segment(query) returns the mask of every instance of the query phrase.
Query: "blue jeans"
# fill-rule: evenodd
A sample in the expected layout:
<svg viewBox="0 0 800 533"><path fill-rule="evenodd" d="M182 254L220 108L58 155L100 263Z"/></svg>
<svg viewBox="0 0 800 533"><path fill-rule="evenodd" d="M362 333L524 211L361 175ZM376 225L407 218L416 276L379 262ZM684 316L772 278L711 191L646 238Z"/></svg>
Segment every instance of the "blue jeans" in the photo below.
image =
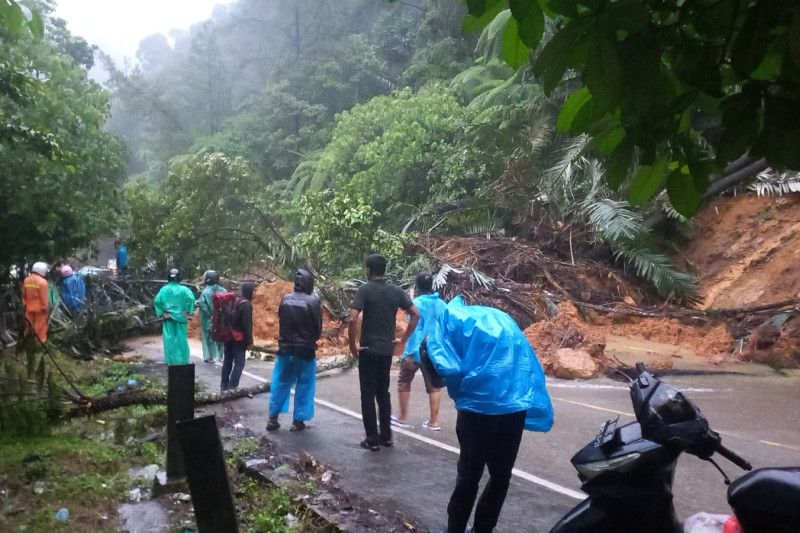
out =
<svg viewBox="0 0 800 533"><path fill-rule="evenodd" d="M221 384L220 386L221 392L230 388L237 388L245 365L245 347L241 342L225 342Z"/></svg>
<svg viewBox="0 0 800 533"><path fill-rule="evenodd" d="M270 390L269 415L270 419L276 419L281 412L288 412L290 391L293 385L295 386L295 394L293 420L300 421L307 421L314 417L314 401L316 377L316 359L304 359L290 354L281 354L276 358Z"/></svg>

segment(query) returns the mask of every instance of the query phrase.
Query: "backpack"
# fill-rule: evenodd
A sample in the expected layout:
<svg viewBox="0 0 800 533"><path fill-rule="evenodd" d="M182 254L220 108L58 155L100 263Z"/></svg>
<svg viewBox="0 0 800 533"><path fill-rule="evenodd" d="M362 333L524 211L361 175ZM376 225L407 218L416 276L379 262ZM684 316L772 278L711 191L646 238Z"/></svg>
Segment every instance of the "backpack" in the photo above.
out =
<svg viewBox="0 0 800 533"><path fill-rule="evenodd" d="M228 291L218 291L212 295L212 316L211 339L217 342L227 342L233 340L237 306L238 300L236 293Z"/></svg>

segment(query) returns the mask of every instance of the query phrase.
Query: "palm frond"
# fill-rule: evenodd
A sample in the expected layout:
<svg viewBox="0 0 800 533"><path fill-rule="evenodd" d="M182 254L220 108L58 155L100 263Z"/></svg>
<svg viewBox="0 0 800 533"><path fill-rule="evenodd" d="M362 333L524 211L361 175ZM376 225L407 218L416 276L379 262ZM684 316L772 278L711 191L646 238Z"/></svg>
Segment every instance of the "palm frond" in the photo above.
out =
<svg viewBox="0 0 800 533"><path fill-rule="evenodd" d="M433 278L433 289L437 291L441 289L446 286L449 273L462 274L464 270L456 269L445 262Z"/></svg>
<svg viewBox="0 0 800 533"><path fill-rule="evenodd" d="M796 172L776 172L770 168L760 173L756 178L755 182L747 188L756 192L758 196L780 196L791 193L800 192L800 173Z"/></svg>
<svg viewBox="0 0 800 533"><path fill-rule="evenodd" d="M628 201L617 201L607 198L587 201L581 203L580 208L587 216L591 225L605 240L616 241L622 239L635 240L648 231L640 214L632 209Z"/></svg>
<svg viewBox="0 0 800 533"><path fill-rule="evenodd" d="M498 13L495 17L483 30L480 35L476 45L475 51L485 62L500 56L502 49L502 42L503 32L511 16L511 12L509 8Z"/></svg>
<svg viewBox="0 0 800 533"><path fill-rule="evenodd" d="M697 304L700 299L697 292L696 279L690 274L676 270L667 256L656 252L645 246L619 241L614 246L617 259L623 259L632 265L637 275L649 281L656 289L661 296L667 298L674 298L688 304Z"/></svg>

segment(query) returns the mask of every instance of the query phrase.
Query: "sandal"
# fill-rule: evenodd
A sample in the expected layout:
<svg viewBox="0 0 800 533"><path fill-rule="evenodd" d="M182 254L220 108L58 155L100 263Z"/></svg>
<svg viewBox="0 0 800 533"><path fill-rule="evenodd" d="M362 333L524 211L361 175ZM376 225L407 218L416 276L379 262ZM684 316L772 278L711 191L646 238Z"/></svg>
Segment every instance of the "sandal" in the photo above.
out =
<svg viewBox="0 0 800 533"><path fill-rule="evenodd" d="M306 427L305 423L302 421L294 420L291 425L290 430L292 432L296 432L303 431L307 428Z"/></svg>
<svg viewBox="0 0 800 533"><path fill-rule="evenodd" d="M422 424L424 428L433 431L437 432L442 430L441 426L439 425L431 425L429 420L425 420Z"/></svg>
<svg viewBox="0 0 800 533"><path fill-rule="evenodd" d="M280 424L277 419L270 419L267 424L266 426L266 430L268 431L272 431L276 430L280 428Z"/></svg>
<svg viewBox="0 0 800 533"><path fill-rule="evenodd" d="M391 415L390 419L392 427L393 426L395 426L401 428L409 428L413 427L409 424L401 421L395 415Z"/></svg>

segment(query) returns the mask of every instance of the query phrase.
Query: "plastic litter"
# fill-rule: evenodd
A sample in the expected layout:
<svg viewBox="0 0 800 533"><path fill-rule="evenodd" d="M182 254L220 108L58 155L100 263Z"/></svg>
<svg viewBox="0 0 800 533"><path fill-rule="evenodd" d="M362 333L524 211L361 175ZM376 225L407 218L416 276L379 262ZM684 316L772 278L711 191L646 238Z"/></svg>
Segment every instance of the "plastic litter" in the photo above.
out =
<svg viewBox="0 0 800 533"><path fill-rule="evenodd" d="M42 481L35 481L33 485L33 492L38 495L41 495L45 490L46 486L44 482Z"/></svg>
<svg viewBox="0 0 800 533"><path fill-rule="evenodd" d="M518 325L508 314L491 307L466 305L461 297L457 296L447 306L438 323L434 334L428 340L428 354L438 374L444 378L450 395L455 401L457 409L485 414L496 415L527 410L525 426L528 430L545 432L550 430L554 421L553 407L545 385L544 373L532 348Z"/></svg>
<svg viewBox="0 0 800 533"><path fill-rule="evenodd" d="M691 516L684 522L683 529L684 533L722 533L726 522L729 517L728 515L714 514L700 512Z"/></svg>
<svg viewBox="0 0 800 533"><path fill-rule="evenodd" d="M69 519L69 511L66 507L61 507L55 514L55 520L59 522L67 522Z"/></svg>
<svg viewBox="0 0 800 533"><path fill-rule="evenodd" d="M132 378L127 380L129 381L127 382L128 386L134 386L138 384L138 380Z"/></svg>

